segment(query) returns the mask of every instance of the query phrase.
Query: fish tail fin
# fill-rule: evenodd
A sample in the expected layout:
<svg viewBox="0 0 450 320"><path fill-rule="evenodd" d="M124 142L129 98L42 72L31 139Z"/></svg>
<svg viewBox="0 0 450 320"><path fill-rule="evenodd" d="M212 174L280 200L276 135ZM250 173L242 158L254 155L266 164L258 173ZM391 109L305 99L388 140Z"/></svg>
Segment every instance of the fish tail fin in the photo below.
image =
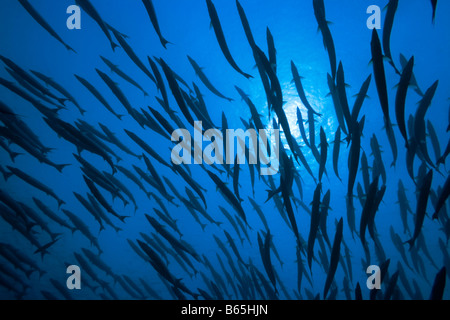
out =
<svg viewBox="0 0 450 320"><path fill-rule="evenodd" d="M65 45L66 49L75 53L76 55L77 53L73 48L66 44Z"/></svg>
<svg viewBox="0 0 450 320"><path fill-rule="evenodd" d="M67 166L72 165L70 164L58 164L60 165L55 165L55 167L61 174L62 172L62 170Z"/></svg>
<svg viewBox="0 0 450 320"><path fill-rule="evenodd" d="M162 45L165 49L167 49L166 45L169 44L173 44L161 36L160 39L160 41Z"/></svg>
<svg viewBox="0 0 450 320"><path fill-rule="evenodd" d="M60 104L65 105L65 102L70 99L64 98L56 98L56 99Z"/></svg>
<svg viewBox="0 0 450 320"><path fill-rule="evenodd" d="M173 284L177 287L178 287L183 279L184 278L179 278L175 279L175 284Z"/></svg>
<svg viewBox="0 0 450 320"><path fill-rule="evenodd" d="M402 243L404 244L408 243L409 247L409 251L411 251L414 244L414 238L411 238L411 239L404 242Z"/></svg>
<svg viewBox="0 0 450 320"><path fill-rule="evenodd" d="M44 249L42 245L40 248L39 246L39 248L35 250L34 254L41 253L41 258L43 262L43 259L46 253L47 255L48 253L48 252L45 248Z"/></svg>
<svg viewBox="0 0 450 320"><path fill-rule="evenodd" d="M143 91L144 97L145 97L149 96L147 92L145 91Z"/></svg>
<svg viewBox="0 0 450 320"><path fill-rule="evenodd" d="M82 116L83 115L86 113L86 112L87 111L81 108L79 108L79 110Z"/></svg>
<svg viewBox="0 0 450 320"><path fill-rule="evenodd" d="M432 216L432 220L433 220L437 219L438 215L438 213L436 210Z"/></svg>
<svg viewBox="0 0 450 320"><path fill-rule="evenodd" d="M61 205L65 204L66 202L60 199L57 199L58 205L58 209L60 209Z"/></svg>
<svg viewBox="0 0 450 320"><path fill-rule="evenodd" d="M45 147L43 147L42 153L46 154L54 150L55 150L55 148Z"/></svg>
<svg viewBox="0 0 450 320"><path fill-rule="evenodd" d="M117 114L116 117L120 120L122 120L122 117L125 115Z"/></svg>
<svg viewBox="0 0 450 320"><path fill-rule="evenodd" d="M206 226L208 225L206 224L201 224L200 222L200 225L202 229L202 231L204 231Z"/></svg>
<svg viewBox="0 0 450 320"><path fill-rule="evenodd" d="M111 47L113 51L114 52L115 52L115 48L120 47L119 45L113 42L111 42Z"/></svg>
<svg viewBox="0 0 450 320"><path fill-rule="evenodd" d="M11 172L2 172L3 174L4 180L6 181L14 174Z"/></svg>
<svg viewBox="0 0 450 320"><path fill-rule="evenodd" d="M15 158L19 155L23 154L22 153L12 152L10 154L11 161L14 163L15 162Z"/></svg>
<svg viewBox="0 0 450 320"><path fill-rule="evenodd" d="M119 216L118 218L123 222L125 222L125 218L129 218L129 216Z"/></svg>

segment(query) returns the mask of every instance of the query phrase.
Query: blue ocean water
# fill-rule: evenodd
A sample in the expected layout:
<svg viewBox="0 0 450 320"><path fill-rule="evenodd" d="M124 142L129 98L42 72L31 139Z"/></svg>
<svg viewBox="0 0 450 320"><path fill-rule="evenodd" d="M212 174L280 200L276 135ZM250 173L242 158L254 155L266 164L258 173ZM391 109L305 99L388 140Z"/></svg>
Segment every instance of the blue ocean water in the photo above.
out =
<svg viewBox="0 0 450 320"><path fill-rule="evenodd" d="M12 271L13 276L1 271L0 294L1 299L66 299L68 295L76 299L162 299L193 298L202 290L199 298L254 299L311 299L319 294L322 299L332 248L316 239L311 271L308 266L306 249L311 223L310 212L316 183L301 163L294 162L301 181L302 194L295 182L290 197L299 234L304 241L300 261L296 254L296 239L284 205L280 194L267 201L269 187L256 172L254 188L251 183L251 173L247 164L240 165L239 190L248 226L220 192L205 170L214 172L233 193L233 176L208 166L186 165L190 177L203 188L207 205L205 210L217 224L211 223L198 209L199 225L187 208L189 188L203 208L202 200L185 179L160 163L133 141L124 130L133 132L154 149L165 162L171 163L172 142L137 122L128 112L95 70L103 71L118 85L134 109L149 111L148 106L158 111L174 128L178 128L155 97L162 98L154 82L135 64L120 46L113 51L100 26L85 11L81 10L81 29L68 30L66 9L75 1L28 1L75 52L69 51L36 22L18 1L5 0L0 11L0 54L24 69L40 72L67 89L86 112L82 115L70 100L58 114L59 119L73 125L81 119L103 133L100 124L104 125L136 155L147 154L174 203L165 200L161 188L155 188L140 178L146 190L161 199L160 203L147 195L120 171L113 175L129 189L136 201L137 209L124 193L119 193L129 201L128 205L97 184L98 189L116 213L127 217L124 223L101 207L118 231L104 222L105 230L99 231L100 225L75 196L74 192L86 198L91 192L83 178L82 166L74 155L78 154L101 172L111 173L111 167L100 156L76 146L57 134L44 120L44 115L30 103L4 86L0 86L0 101L12 109L50 151L46 157L56 164L71 164L59 172L52 166L42 163L14 142L7 149L20 154L13 161L6 150L0 149L1 168L9 173L8 166L19 169L51 188L65 203L59 208L56 200L14 175L0 177L0 189L14 200L35 210L53 233L60 233L43 258L27 237L0 218L2 253L12 248L32 260L42 272L28 272L36 268L20 260L17 265L2 254L1 264ZM385 192L374 219L379 246L366 231L370 258L368 262L359 234L365 196L357 198L357 183L364 185L360 162L353 191L356 233L350 230L346 201L349 170L350 145L342 132L338 168L342 183L333 170L334 135L339 125L327 80L331 70L327 51L314 12L313 1L266 1L242 0L242 4L256 43L268 56L267 27L273 36L276 52L276 72L283 94L283 107L291 131L317 179L319 166L312 152L302 139L297 121L297 106L301 111L307 136L311 140L307 111L292 81L291 60L296 64L308 102L323 116L314 116L315 143L320 153L320 127L324 130L329 147L320 200L330 190L330 206L326 223L327 232L332 246L338 220L344 218L340 257L330 295L337 299L347 299L346 286L355 299L355 287L359 284L364 299L369 299L366 268L370 265L388 265L378 298L382 298L397 271L401 270L393 297L401 299L429 299L436 276L443 266L449 267L447 239L448 233L448 202L444 206L437 221L431 219L436 201L448 176L447 162L435 168L425 164L433 173L431 192L419 238L411 249L404 243L406 262L392 241L391 228L403 243L411 238L415 229L416 206L421 192L407 172L405 144L398 127L395 112L395 98L400 77L385 58L384 65L391 119L398 148L397 165L391 166L393 155L386 133L371 60L372 30L367 28L368 6L376 5L383 9L389 1L324 1L326 14L335 47L337 62L343 65L349 107L353 106L361 85L372 74L372 79L358 119L365 117L360 150L367 155L372 183L374 155L370 143L372 136L377 137L386 173ZM154 5L162 35L170 42L164 49L141 1L91 1L103 20L126 36L126 41L147 69L151 71L147 56L164 59L168 66L188 84L189 90L179 81L180 87L195 96L193 82L200 90L214 126L221 130L223 113L230 129L245 128L241 120L250 121L251 113L234 86L241 88L255 105L265 126L272 127L273 111L270 120L266 95L234 1L214 1L229 49L238 66L254 78L247 79L233 69L224 57L210 22L206 1L154 0ZM449 23L444 15L450 10L449 2L439 1L433 24L431 1L399 1L393 24L390 43L394 64L401 70L400 53L408 60L414 55L414 75L423 94L439 79L438 86L424 119L433 125L442 156L448 143L450 70ZM98 254L97 248L79 231L72 232L42 214L32 197L38 199L57 215L70 223L62 209L75 213L97 239L102 252L99 257L110 272L101 269L85 255L86 249ZM276 275L277 295L273 296L273 285L262 259L257 234L264 238L265 226L250 202L249 196L259 205L269 227L274 250L270 251L272 270ZM160 277L161 269L155 268L136 253L129 242L146 241L145 236L154 241L148 242L175 279L183 279L175 285ZM148 222L146 214L156 219L171 235L180 240L176 231L155 213L154 208L167 213L179 229L183 243L195 255L183 254ZM150 175L144 160L128 154L109 141L103 141L121 160L112 155L113 163L128 169L138 177L135 166ZM196 61L215 87L233 102L217 97L202 83L189 62L187 54ZM399 181L403 183L411 211L406 215L410 232L404 232L397 190ZM66 290L67 265L79 265L81 269L81 290ZM120 120L107 110L76 78L75 74L90 82L117 113L125 116ZM405 119L415 114L422 97L410 86L406 97ZM157 64L165 83L170 107L192 132L171 91L162 68ZM149 96L112 72L99 56L105 57L139 84ZM25 230L43 246L53 239L38 225ZM427 126L426 147L434 165L438 158ZM93 280L74 254L83 256L100 281ZM420 158L416 155L413 172L417 183L423 175ZM222 212L220 206L245 227L237 231ZM23 88L5 69L2 61L0 77ZM183 203L172 191L163 177L169 180L187 201ZM12 115L4 115L1 120L6 132L12 133L7 121ZM236 255L225 233L230 235L243 262ZM381 40L387 9L381 11ZM280 173L272 176L276 188L280 185ZM223 242L231 260L218 245L216 238ZM147 292L142 282L152 288L156 295ZM299 284L299 264L305 269ZM62 94L48 86L50 91L60 98ZM8 145L8 136L3 132L1 139ZM138 290L132 288L126 277L137 285ZM292 154L283 135L283 146ZM443 299L450 298L446 285ZM282 203L279 211L274 200ZM106 282L111 290L102 289Z"/></svg>

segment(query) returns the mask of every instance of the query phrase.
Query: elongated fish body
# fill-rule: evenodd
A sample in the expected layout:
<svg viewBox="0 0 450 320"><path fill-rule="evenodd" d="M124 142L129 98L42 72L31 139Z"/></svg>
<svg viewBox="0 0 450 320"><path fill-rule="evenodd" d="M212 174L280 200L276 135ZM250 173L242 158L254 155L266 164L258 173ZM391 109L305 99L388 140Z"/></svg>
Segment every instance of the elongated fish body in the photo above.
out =
<svg viewBox="0 0 450 320"><path fill-rule="evenodd" d="M118 41L120 45L133 62L155 83L156 83L156 81L154 77L139 58L138 57L134 51L119 32L117 30L113 30L114 35Z"/></svg>
<svg viewBox="0 0 450 320"><path fill-rule="evenodd" d="M154 75L156 82L157 87L159 91L160 91L164 101L165 109L168 110L169 106L168 98L166 88L161 74L155 62L149 57L148 56L148 60Z"/></svg>
<svg viewBox="0 0 450 320"><path fill-rule="evenodd" d="M143 92L144 96L148 96L148 93L133 79L125 73L109 60L102 56L100 56L100 57L109 68L115 73L134 86Z"/></svg>
<svg viewBox="0 0 450 320"><path fill-rule="evenodd" d="M359 123L355 123L354 128L354 132L351 145L349 156L349 175L348 182L347 197L353 197L353 187L356 179L356 175L358 171L358 168L360 159L360 134Z"/></svg>
<svg viewBox="0 0 450 320"><path fill-rule="evenodd" d="M304 126L304 125L301 112L298 106L297 109L297 123L299 127L302 138L305 144L309 147L310 147L310 145L307 138L306 133Z"/></svg>
<svg viewBox="0 0 450 320"><path fill-rule="evenodd" d="M56 32L46 21L32 5L26 0L17 0L33 18L49 33L56 39L66 47L66 49L67 49L76 53L76 51L64 42L62 39Z"/></svg>
<svg viewBox="0 0 450 320"><path fill-rule="evenodd" d="M318 230L321 217L320 216L320 195L322 188L322 184L319 182L314 192L313 200L312 205L311 218L310 229L308 239L307 253L308 261L308 265L311 271L311 265L313 256L314 244L316 239L316 235Z"/></svg>
<svg viewBox="0 0 450 320"><path fill-rule="evenodd" d="M154 8L152 0L142 0L150 19L153 26L159 38L161 43L166 50L166 46L169 41L168 41L162 36L160 28L155 9Z"/></svg>
<svg viewBox="0 0 450 320"><path fill-rule="evenodd" d="M67 228L73 232L74 231L74 227L70 225L64 220L59 216L52 211L42 202L38 199L34 197L32 198L37 207L48 217L56 222L60 225Z"/></svg>
<svg viewBox="0 0 450 320"><path fill-rule="evenodd" d="M113 42L112 39L111 35L108 28L106 24L102 19L99 13L98 12L89 0L76 0L75 3L79 6L93 19L94 19L108 39L111 45L112 50L114 51L117 46L118 48L118 45Z"/></svg>
<svg viewBox="0 0 450 320"><path fill-rule="evenodd" d="M327 159L328 144L325 133L322 126L320 129L320 157L319 176L319 181L321 181L323 173L324 173Z"/></svg>
<svg viewBox="0 0 450 320"><path fill-rule="evenodd" d="M380 175L381 175L384 184L386 184L386 173L384 165L382 160L381 153L380 145L379 144L377 138L375 134L373 134L373 135L370 142L372 153L374 157L374 165L372 166L372 170L373 176Z"/></svg>
<svg viewBox="0 0 450 320"><path fill-rule="evenodd" d="M372 209L372 207L375 201L376 195L378 189L378 185L379 177L377 176L372 182L370 185L369 189L366 196L366 200L361 215L359 235L360 235L361 242L365 250L367 249L367 245L366 241L365 236L366 229L369 222Z"/></svg>
<svg viewBox="0 0 450 320"><path fill-rule="evenodd" d="M59 108L53 109L47 107L37 100L30 95L25 91L11 82L1 77L0 78L0 83L11 91L18 95L29 102L38 110L44 115L49 116L55 116L59 110Z"/></svg>
<svg viewBox="0 0 450 320"><path fill-rule="evenodd" d="M221 98L225 99L229 101L232 101L233 99L227 97L222 94L215 88L207 77L204 73L202 69L197 63L194 59L189 56L187 56L190 63L194 69L197 75L203 83L212 93Z"/></svg>
<svg viewBox="0 0 450 320"><path fill-rule="evenodd" d="M390 0L387 6L387 11L384 22L383 29L383 47L385 55L389 60L390 63L394 69L397 74L401 74L400 73L396 67L392 58L390 47L390 38L394 20L395 15L398 5L398 0Z"/></svg>
<svg viewBox="0 0 450 320"><path fill-rule="evenodd" d="M353 124L346 93L345 86L346 86L343 67L342 62L339 62L339 65L337 70L336 79L336 87L338 94L341 108L342 108L343 115L347 125L348 132L351 136L353 129Z"/></svg>
<svg viewBox="0 0 450 320"><path fill-rule="evenodd" d="M405 116L405 103L408 86L410 85L411 81L411 77L414 64L414 55L408 62L404 69L403 69L397 91L395 102L395 111L397 123L400 131L405 141L406 148L408 146L408 139L406 127Z"/></svg>
<svg viewBox="0 0 450 320"><path fill-rule="evenodd" d="M189 124L193 126L194 125L194 121L191 115L190 114L185 102L181 94L181 92L178 84L171 69L170 68L163 59L159 59L160 63L162 67L170 88L175 99L179 107Z"/></svg>
<svg viewBox="0 0 450 320"><path fill-rule="evenodd" d="M46 88L42 85L27 72L11 60L1 55L0 54L0 59L15 73L21 78L31 85L33 87L40 91L41 93L45 95L49 95L51 94L47 88Z"/></svg>
<svg viewBox="0 0 450 320"><path fill-rule="evenodd" d="M206 0L207 5L209 14L211 21L217 40L222 51L226 59L233 68L242 75L247 78L251 78L252 76L243 72L237 65L230 52L227 44L225 38L219 18L216 10L214 5L211 0Z"/></svg>
<svg viewBox="0 0 450 320"><path fill-rule="evenodd" d="M160 155L143 140L134 133L126 129L124 129L127 135L143 149L156 160L163 165L169 168L171 168L171 167Z"/></svg>
<svg viewBox="0 0 450 320"><path fill-rule="evenodd" d="M86 198L85 198L81 195L75 192L73 192L73 193L77 199L87 210L94 218L99 224L100 226L100 231L105 229L103 223L103 222L97 211L95 210Z"/></svg>
<svg viewBox="0 0 450 320"><path fill-rule="evenodd" d="M371 46L373 69L377 90L381 107L383 112L385 128L391 148L393 156L393 160L392 165L396 165L395 164L397 157L397 149L394 132L393 131L389 113L389 109L387 89L385 71L383 61L383 56L382 52L381 45L376 29L373 29L372 34Z"/></svg>
<svg viewBox="0 0 450 320"><path fill-rule="evenodd" d="M106 100L94 86L85 79L75 74L75 76L78 80L79 81L101 102L103 106L120 120L122 120L121 119L123 115L120 115L116 113Z"/></svg>
<svg viewBox="0 0 450 320"><path fill-rule="evenodd" d="M90 179L83 175L83 177L89 189L92 193L94 196L105 209L116 217L123 222L126 217L127 216L121 216L117 214L109 203L103 196L94 184Z"/></svg>
<svg viewBox="0 0 450 320"><path fill-rule="evenodd" d="M450 195L450 176L448 176L442 188L442 190L438 198L437 205L436 203L435 211L432 217L432 219L436 219L438 218L438 214L441 209L445 204Z"/></svg>
<svg viewBox="0 0 450 320"><path fill-rule="evenodd" d="M229 233L225 230L224 229L224 233L227 239L227 241L233 252L236 256L239 262L241 262L243 265L247 265L244 261L240 254L238 249L237 249L236 245L233 240Z"/></svg>
<svg viewBox="0 0 450 320"><path fill-rule="evenodd" d="M426 213L426 211L430 190L431 185L433 176L433 172L431 169L427 174L422 183L420 187L420 191L419 196L417 203L416 210L415 226L413 234L410 240L406 241L410 246L410 252L416 240L417 239L421 230Z"/></svg>
<svg viewBox="0 0 450 320"><path fill-rule="evenodd" d="M435 168L435 165L429 157L426 142L426 132L425 115L428 110L433 98L437 88L439 82L438 80L433 83L433 85L425 92L424 96L420 102L418 107L414 116L414 137L418 147L425 160L431 167Z"/></svg>
<svg viewBox="0 0 450 320"><path fill-rule="evenodd" d="M88 227L77 215L65 209L61 209L68 217L76 228L75 230L79 230L91 243L92 244L94 244L99 251L100 254L102 251L99 246L97 238L93 236Z"/></svg>
<svg viewBox="0 0 450 320"><path fill-rule="evenodd" d="M67 99L62 99L65 100L70 100L78 109L82 115L86 112L79 104L75 98L62 86L51 78L46 76L43 74L39 72L31 70L32 73L37 77L61 93ZM60 99L56 99L58 100L62 100L61 97Z"/></svg>
<svg viewBox="0 0 450 320"><path fill-rule="evenodd" d="M125 144L121 142L111 130L105 125L101 123L99 123L99 125L103 131L107 136L110 140L114 144L125 152L139 159L143 158L142 157L142 155L138 155L131 151Z"/></svg>
<svg viewBox="0 0 450 320"><path fill-rule="evenodd" d="M258 242L261 256L266 273L268 276L275 290L275 292L277 292L276 285L276 279L274 274L274 270L271 262L270 251L270 246L271 240L270 229L265 236L264 243L259 233L258 234Z"/></svg>
<svg viewBox="0 0 450 320"><path fill-rule="evenodd" d="M314 110L308 101L305 94L304 89L301 82L301 78L298 72L297 68L292 60L291 61L291 71L293 76L293 80L295 84L297 91L298 94L302 102L307 109L311 111L315 114L319 116L321 116L321 114L315 111Z"/></svg>
<svg viewBox="0 0 450 320"><path fill-rule="evenodd" d="M336 131L333 148L333 168L337 178L341 181L342 181L339 175L338 170L338 162L340 149L341 139L341 130L339 126L338 127Z"/></svg>
<svg viewBox="0 0 450 320"><path fill-rule="evenodd" d="M130 114L134 113L133 112L133 108L130 103L129 101L124 94L117 84L107 75L103 72L98 69L95 70L98 74L107 85L113 93L122 104L128 112Z"/></svg>
<svg viewBox="0 0 450 320"><path fill-rule="evenodd" d="M223 194L226 199L230 201L231 204L238 213L245 223L247 223L246 216L241 204L235 196L228 188L218 176L213 173L209 171L207 171L207 173L217 186Z"/></svg>
<svg viewBox="0 0 450 320"><path fill-rule="evenodd" d="M436 10L438 0L431 0L432 10L432 22L433 24L435 20Z"/></svg>
<svg viewBox="0 0 450 320"><path fill-rule="evenodd" d="M390 121L389 110L387 90L385 72L383 61L383 56L380 41L376 29L373 29L372 35L371 46L372 57L373 71L375 79L377 90L385 121Z"/></svg>
<svg viewBox="0 0 450 320"><path fill-rule="evenodd" d="M326 223L328 214L328 210L330 209L330 200L331 194L330 190L327 190L321 202L320 207L320 217L319 226L320 232L330 249L331 249L331 244L328 236Z"/></svg>
<svg viewBox="0 0 450 320"><path fill-rule="evenodd" d="M267 27L266 30L266 35L268 48L269 60L274 71L276 74L277 69L276 50L274 42L273 36L270 31L269 27Z"/></svg>
<svg viewBox="0 0 450 320"><path fill-rule="evenodd" d="M376 192L374 201L371 209L368 223L367 227L369 231L370 235L374 241L378 241L376 234L375 221L375 215L382 200L386 190L386 185L384 185Z"/></svg>
<svg viewBox="0 0 450 320"><path fill-rule="evenodd" d="M336 76L336 55L334 42L330 31L328 26L328 22L326 19L324 1L322 0L313 0L314 13L320 30L322 33L324 45L328 53L332 74L334 80Z"/></svg>
<svg viewBox="0 0 450 320"><path fill-rule="evenodd" d="M358 120L358 116L362 107L364 101L367 96L367 94L371 81L372 75L370 74L366 80L365 80L360 89L355 100L351 113L352 123L354 123Z"/></svg>
<svg viewBox="0 0 450 320"><path fill-rule="evenodd" d="M65 203L65 202L58 197L52 189L51 189L40 181L29 175L21 170L20 169L9 166L7 166L8 170L9 170L15 175L31 185L47 194L48 195L52 196L58 203L58 207Z"/></svg>
<svg viewBox="0 0 450 320"><path fill-rule="evenodd" d="M398 197L398 201L400 209L400 214L402 222L404 229L404 233L410 233L409 227L407 221L407 216L408 212L412 213L412 211L409 205L409 203L406 195L405 188L403 184L402 180L399 180L398 185L398 189L397 193Z"/></svg>
<svg viewBox="0 0 450 320"><path fill-rule="evenodd" d="M314 114L310 111L308 109L308 124L309 130L310 148L311 150L315 159L316 159L317 163L320 164L320 156L316 146L316 142L315 137L316 137L315 124Z"/></svg>
<svg viewBox="0 0 450 320"><path fill-rule="evenodd" d="M335 273L337 269L338 261L339 263L340 251L340 247L342 239L343 233L343 220L341 217L336 227L336 231L332 249L331 253L329 271L328 271L326 280L324 288L324 300L326 297L329 289L334 278Z"/></svg>

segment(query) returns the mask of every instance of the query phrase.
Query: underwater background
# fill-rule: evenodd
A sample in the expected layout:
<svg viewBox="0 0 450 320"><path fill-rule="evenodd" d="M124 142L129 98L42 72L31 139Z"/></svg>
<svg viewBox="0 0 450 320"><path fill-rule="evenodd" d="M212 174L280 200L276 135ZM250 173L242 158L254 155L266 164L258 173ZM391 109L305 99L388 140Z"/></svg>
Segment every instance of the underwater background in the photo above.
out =
<svg viewBox="0 0 450 320"><path fill-rule="evenodd" d="M382 9L379 36L382 42L389 1L323 1L329 30L335 47L336 69L330 66L330 46L326 51L323 20L319 23L313 4L320 7L321 1L301 0L266 1L240 0L256 44L268 58L281 88L284 113L292 134L313 174L293 154L284 134L281 146L292 159L296 177L288 196L295 217L289 215L283 191L267 196L288 178L282 160L279 174L259 177L257 165L239 164L238 196L234 187L235 166L184 164L185 177L173 168L171 151L175 144L162 123L165 119L174 129L182 127L172 119L177 118L193 134L193 129L175 97L168 76L185 92L184 105L204 103L214 128L224 129L223 116L229 129L243 128L255 122L248 105L235 87L243 91L255 106L265 128L272 128L279 114L269 109L268 98L235 1L213 0L231 56L250 79L237 72L226 59L212 25L207 1L153 0L161 35L170 42L163 47L145 5L151 1L26 1L4 0L0 12L0 94L1 110L0 245L0 299L283 299L354 299L357 286L364 300L375 296L366 286L368 265L380 265L383 281L375 299L429 299L434 288L443 287L443 299L450 298L448 282L450 262L448 244L450 225L448 215L448 169L450 62L450 22L445 18L450 9L449 1L438 1L433 22L433 0L390 1L390 6L398 2L390 36L391 59L383 57L390 118L398 152L396 162L387 133L372 61L373 30L367 28L368 7L375 4ZM431 161L422 161L427 155L418 154L408 173L406 144L399 129L395 110L401 72L413 55L414 64L404 106L408 137L413 137L408 118L417 116L425 125L425 140L409 142L409 146L425 147ZM328 79L341 63L341 72L331 80L334 86L345 72L344 98L352 111L363 83L369 84L357 120L363 129L351 136L341 132L336 168L332 164L336 133L340 124ZM366 250L362 243L360 225L371 183L376 180L379 205L365 206L373 214L370 226L375 236L365 232ZM338 266L324 298L324 288L332 260L335 235L339 219L343 218ZM166 106L161 88L130 57L117 37L126 42L151 75L155 75L149 57L161 75L169 101ZM312 148L322 154L321 127L328 145L319 201L313 201L321 168ZM348 187L353 148L360 152L353 191L354 221L349 210ZM77 3L81 6L81 29L68 30L66 8ZM81 289L68 290L66 285L68 265L81 267ZM24 9L30 4L73 51L68 50ZM291 61L295 64L308 102L317 113L311 118L294 82ZM197 74L188 57L193 58L224 99L210 91ZM55 196L46 194L13 172L16 168L51 189ZM52 79L71 94L62 104L48 94L61 98L65 95L38 77L38 73ZM212 172L239 201L245 217L207 172ZM140 117L133 117L110 87L117 86ZM79 79L87 80L107 102L115 116ZM49 90L42 94L30 91L29 76ZM97 242L93 243L68 215L76 215ZM112 71L106 59L131 78L138 87ZM96 218L78 198L82 198L107 218ZM425 198L424 224L416 227L416 217ZM91 2L102 20L96 20L83 9ZM44 206L68 225L64 226L42 212ZM138 137L156 152L152 155L131 137ZM307 246L313 241L311 269L308 265ZM440 200L444 202L437 219L431 219ZM425 190L428 173L433 171L429 195ZM123 144L122 149L108 137L108 130ZM320 228L310 226L319 213L322 220ZM294 217L301 240L297 240L292 223ZM272 36L276 55L272 52L267 30ZM404 197L399 196L399 181L404 186ZM124 174L127 169L142 186ZM93 190L98 190L106 202L105 206ZM356 137L360 135L360 148L354 148ZM39 160L39 156L52 161L50 165ZM301 127L305 128L307 144L302 137ZM363 152L369 166L363 169ZM156 170L150 170L143 153ZM417 111L421 105L426 107L426 114ZM189 110L194 120L199 120L195 111ZM108 85L101 73L113 80ZM329 205L323 200L329 190ZM69 164L58 172L58 164ZM414 238L412 247L404 242ZM380 152L373 144L375 136Z"/></svg>

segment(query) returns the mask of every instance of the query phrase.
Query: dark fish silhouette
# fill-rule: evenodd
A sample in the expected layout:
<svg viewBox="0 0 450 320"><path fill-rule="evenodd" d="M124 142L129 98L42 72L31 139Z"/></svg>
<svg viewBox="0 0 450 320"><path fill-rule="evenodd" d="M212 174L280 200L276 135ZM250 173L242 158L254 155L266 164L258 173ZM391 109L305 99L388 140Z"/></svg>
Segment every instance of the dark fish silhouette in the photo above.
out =
<svg viewBox="0 0 450 320"><path fill-rule="evenodd" d="M387 10L384 22L383 29L383 48L385 56L385 57L389 59L389 62L392 66L397 74L401 74L400 73L396 67L392 58L390 47L390 39L395 15L398 5L398 0L390 0L387 6Z"/></svg>
<svg viewBox="0 0 450 320"><path fill-rule="evenodd" d="M161 43L166 50L166 46L169 41L168 41L162 36L160 28L155 9L154 8L152 0L142 0L150 19L153 26L159 38Z"/></svg>
<svg viewBox="0 0 450 320"><path fill-rule="evenodd" d="M376 29L373 29L372 34L371 46L373 69L379 99L383 113L384 117L384 124L385 128L391 148L393 156L393 161L391 166L395 165L397 157L397 148L394 133L392 129L392 124L390 119L387 89L385 71L383 61L383 56L380 41Z"/></svg>
<svg viewBox="0 0 450 320"><path fill-rule="evenodd" d="M405 141L405 146L408 147L408 139L406 127L405 116L405 102L406 98L407 90L411 82L412 71L414 64L414 55L408 62L401 74L400 83L399 81L395 102L395 111L397 123L400 131Z"/></svg>
<svg viewBox="0 0 450 320"><path fill-rule="evenodd" d="M89 0L76 0L75 3L79 6L96 22L108 39L111 45L112 50L114 51L117 46L118 48L118 45L113 42L112 38L106 23L102 20L101 16Z"/></svg>
<svg viewBox="0 0 450 320"><path fill-rule="evenodd" d="M327 276L325 283L324 290L324 300L327 295L335 274L339 260L340 256L340 247L343 235L343 220L341 217L336 227L336 231L334 240L331 253L329 270Z"/></svg>
<svg viewBox="0 0 450 320"><path fill-rule="evenodd" d="M212 84L208 78L207 78L202 69L193 58L191 58L188 54L188 59L193 68L194 68L195 72L200 79L207 88L218 97L225 99L231 102L233 99L227 97L220 93Z"/></svg>
<svg viewBox="0 0 450 320"><path fill-rule="evenodd" d="M67 49L76 53L76 51L64 42L62 39L56 32L39 13L27 0L18 0L19 2L30 15L51 35L66 47L66 49Z"/></svg>
<svg viewBox="0 0 450 320"><path fill-rule="evenodd" d="M405 243L408 243L410 247L410 252L414 245L415 241L418 237L421 231L424 219L426 214L426 210L429 196L431 184L433 176L433 172L431 169L427 174L422 183L420 187L420 191L419 196L417 202L416 211L415 226L413 234L411 239L406 241Z"/></svg>
<svg viewBox="0 0 450 320"><path fill-rule="evenodd" d="M211 0L206 0L207 5L209 14L211 20L211 24L213 27L217 40L222 51L226 59L233 68L238 72L247 78L252 78L252 76L243 72L237 65L230 52L227 44L225 38L221 24L216 10L214 5Z"/></svg>

